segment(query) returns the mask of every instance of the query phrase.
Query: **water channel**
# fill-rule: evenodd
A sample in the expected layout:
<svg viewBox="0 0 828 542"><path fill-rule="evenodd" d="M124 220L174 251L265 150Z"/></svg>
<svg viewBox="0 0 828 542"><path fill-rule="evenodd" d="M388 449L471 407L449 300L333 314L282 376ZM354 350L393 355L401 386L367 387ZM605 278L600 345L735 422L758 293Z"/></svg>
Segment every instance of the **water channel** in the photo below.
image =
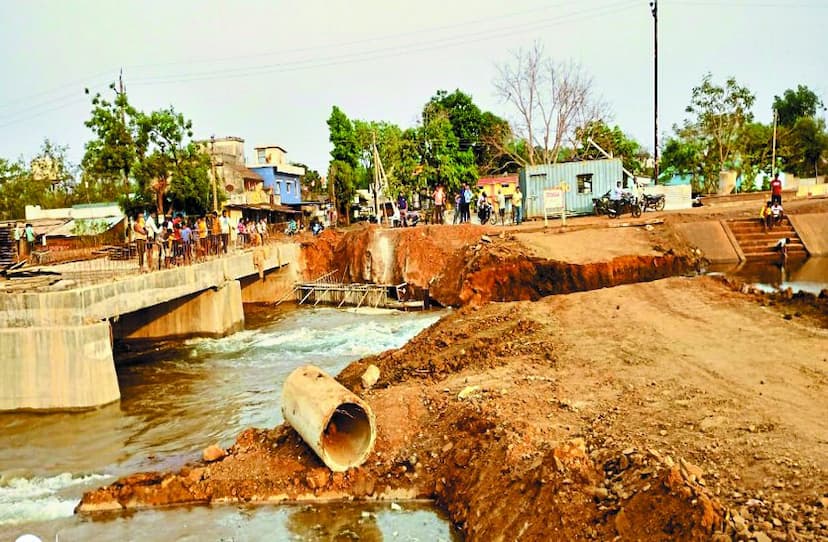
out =
<svg viewBox="0 0 828 542"><path fill-rule="evenodd" d="M789 260L784 266L779 262L754 262L738 265L725 265L711 266L707 271L711 273L722 273L738 279L766 292L782 291L789 288L795 293L800 291L817 295L824 289L828 289L828 257L811 257L803 260Z"/></svg>
<svg viewBox="0 0 828 542"><path fill-rule="evenodd" d="M348 540L457 540L457 535L439 511L429 504L402 503L402 511L391 509L388 504L198 506L153 510L96 519L74 516L72 510L85 490L111 482L116 477L139 471L175 469L196 458L207 445L218 442L227 448L245 427L272 427L281 423L280 392L284 379L298 364L313 363L335 375L352 360L401 345L442 316L439 312L404 313L392 311L350 312L330 308L302 309L246 306L246 329L227 338L190 340L184 343L159 344L116 354L122 401L93 411L43 414L0 413L0 540L12 540L24 533L33 533L45 540Z"/></svg>

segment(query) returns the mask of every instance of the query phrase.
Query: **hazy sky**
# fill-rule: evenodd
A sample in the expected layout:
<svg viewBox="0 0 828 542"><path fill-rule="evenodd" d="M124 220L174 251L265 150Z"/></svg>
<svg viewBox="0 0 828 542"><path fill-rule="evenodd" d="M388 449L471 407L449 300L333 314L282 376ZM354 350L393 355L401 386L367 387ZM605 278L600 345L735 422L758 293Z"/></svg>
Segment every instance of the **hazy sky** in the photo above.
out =
<svg viewBox="0 0 828 542"><path fill-rule="evenodd" d="M512 50L540 41L554 59L581 61L614 114L614 121L648 148L652 148L653 22L647 0L426 0L399 2L392 0L219 1L151 0L0 0L0 158L31 158L45 138L70 147L69 158L78 163L90 134L83 124L91 109L83 87L105 92L122 67L131 103L146 111L171 105L193 120L196 138L230 135L244 137L248 159L255 144L279 144L288 150L290 158L325 172L330 150L326 121L335 103L351 118L392 121L406 127L414 125L424 103L439 89L460 89L471 94L478 105L510 119L515 113L494 95L496 65L508 61ZM756 94L756 119L769 122L773 95L805 83L828 103L827 0L659 0L659 98L660 134L670 133L672 124L682 121L692 88L708 70L720 84L731 74Z"/></svg>

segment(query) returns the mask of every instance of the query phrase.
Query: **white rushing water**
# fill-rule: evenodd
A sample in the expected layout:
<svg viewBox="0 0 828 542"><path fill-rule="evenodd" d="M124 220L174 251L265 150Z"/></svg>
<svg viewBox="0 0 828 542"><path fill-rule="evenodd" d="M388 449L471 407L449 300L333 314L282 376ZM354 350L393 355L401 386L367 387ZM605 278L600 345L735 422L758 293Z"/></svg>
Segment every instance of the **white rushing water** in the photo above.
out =
<svg viewBox="0 0 828 542"><path fill-rule="evenodd" d="M259 527L272 532L300 533L287 538L304 539L310 536L294 520L306 509L286 507L257 508L255 514L231 507L182 508L121 517L117 521L89 522L72 515L82 492L112 481L115 477L142 470L171 470L198 457L204 447L216 441L227 447L245 427L272 427L281 423L280 398L282 382L296 366L312 363L335 375L353 360L404 345L413 336L439 319L443 313L405 313L384 310L346 311L327 308L288 310L277 314L261 307L248 316L249 328L222 339L193 339L181 344L158 345L145 352L130 352L119 357L118 375L122 398L117 404L86 412L42 414L22 413L0 414L0 540L14 539L22 533L33 532L45 540L61 534L61 539L137 540L216 539L212 534L224 531L229 538L256 540ZM409 539L449 539L450 528L427 508L389 518L383 513L355 514L353 524L391 534L414 530ZM133 529L153 518L163 520L165 528L161 535L135 535ZM324 509L308 529L326 521ZM283 525L273 532L274 520Z"/></svg>

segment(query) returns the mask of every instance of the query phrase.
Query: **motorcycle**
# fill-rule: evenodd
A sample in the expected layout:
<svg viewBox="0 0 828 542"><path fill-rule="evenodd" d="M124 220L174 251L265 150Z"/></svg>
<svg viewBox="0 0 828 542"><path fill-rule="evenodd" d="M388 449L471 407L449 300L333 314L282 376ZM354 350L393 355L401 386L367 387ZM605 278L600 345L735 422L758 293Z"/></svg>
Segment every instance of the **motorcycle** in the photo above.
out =
<svg viewBox="0 0 828 542"><path fill-rule="evenodd" d="M487 201L479 206L478 212L478 216L481 225L485 225L487 222L495 226L497 222L497 218L494 214L492 204Z"/></svg>
<svg viewBox="0 0 828 542"><path fill-rule="evenodd" d="M642 210L637 198L630 194L626 194L617 202L609 200L609 203L607 213L609 218L613 219L626 212L630 212L632 216L637 218L641 216Z"/></svg>
<svg viewBox="0 0 828 542"><path fill-rule="evenodd" d="M610 202L609 196L610 192L609 191L599 198L592 198L593 204L593 212L595 216L607 215L609 214Z"/></svg>
<svg viewBox="0 0 828 542"><path fill-rule="evenodd" d="M660 194L654 195L643 193L640 202L642 212L648 209L652 209L656 211L663 211L665 207L665 194Z"/></svg>
<svg viewBox="0 0 828 542"><path fill-rule="evenodd" d="M420 221L420 215L418 211L414 210L408 212L407 216L407 220L408 226L412 227L417 225Z"/></svg>

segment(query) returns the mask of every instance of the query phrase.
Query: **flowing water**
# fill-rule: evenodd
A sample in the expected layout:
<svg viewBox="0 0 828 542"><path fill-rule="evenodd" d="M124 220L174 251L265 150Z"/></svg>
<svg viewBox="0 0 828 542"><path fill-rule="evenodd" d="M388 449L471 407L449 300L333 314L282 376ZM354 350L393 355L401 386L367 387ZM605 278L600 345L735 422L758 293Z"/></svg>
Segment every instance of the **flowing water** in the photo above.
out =
<svg viewBox="0 0 828 542"><path fill-rule="evenodd" d="M246 306L247 329L226 338L193 340L115 353L122 401L93 411L42 414L26 413L0 413L0 541L13 540L22 533L33 533L45 540L330 540L358 536L360 540L454 540L456 536L447 521L429 504L404 503L402 512L379 504L250 506L198 506L146 511L93 520L71 514L83 491L111 482L116 477L142 470L173 470L198 457L207 445L218 442L227 448L245 427L272 427L282 422L279 396L283 381L295 367L310 362L335 375L352 360L400 346L440 317L440 313L403 313L391 311L350 312L331 309L281 309Z"/></svg>

